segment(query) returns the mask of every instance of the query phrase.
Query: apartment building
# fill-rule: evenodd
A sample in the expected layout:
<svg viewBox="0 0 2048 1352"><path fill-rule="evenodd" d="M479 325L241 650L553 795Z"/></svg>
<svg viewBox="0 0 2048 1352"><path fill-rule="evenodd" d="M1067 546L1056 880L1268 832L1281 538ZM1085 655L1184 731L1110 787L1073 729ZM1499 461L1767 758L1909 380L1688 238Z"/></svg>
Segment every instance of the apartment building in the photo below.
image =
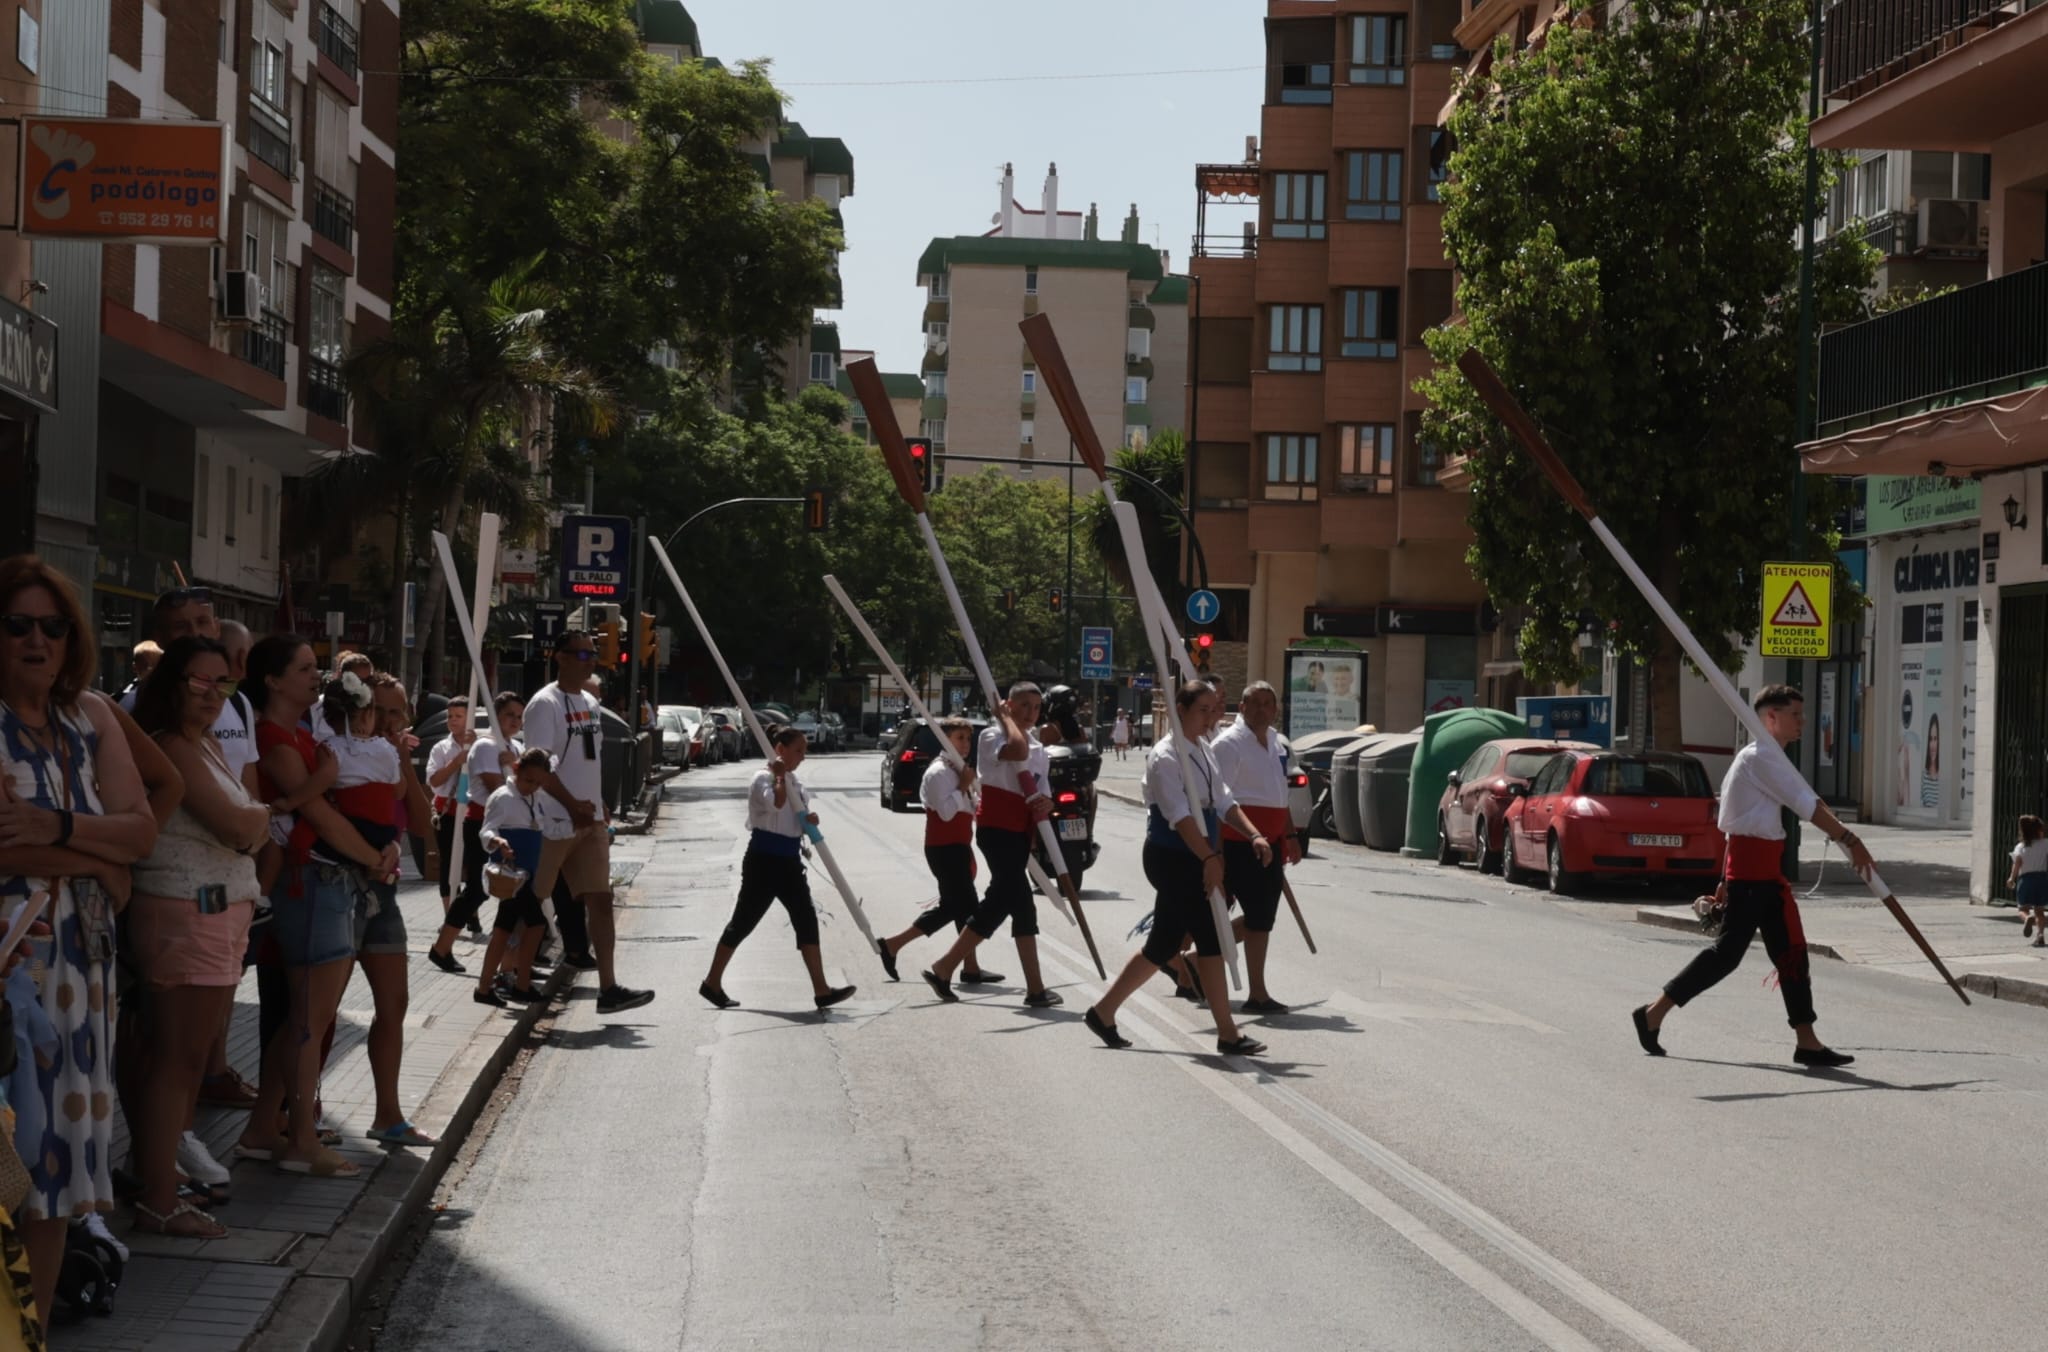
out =
<svg viewBox="0 0 2048 1352"><path fill-rule="evenodd" d="M917 425L938 449L941 475L951 454L954 471L972 474L988 466L959 456L989 456L1020 477L1071 473L1076 493L1092 492L1098 481L1073 455L1070 435L1050 399L1039 399L1038 371L1016 325L1041 311L1052 316L1097 437L1105 447L1139 445L1158 428L1177 425L1187 376L1187 278L1170 275L1164 254L1141 241L1138 209L1132 205L1116 241L1101 238L1097 207L1084 212L1060 210L1058 167L1049 165L1039 209L1025 208L1015 197L1014 168L1005 165L993 229L983 235L934 239L918 261L918 282L926 291L923 408Z"/></svg>
<svg viewBox="0 0 2048 1352"><path fill-rule="evenodd" d="M1263 41L1268 75L1259 134L1242 162L1196 166L1198 229L1189 271L1188 493L1222 612L1216 631L1221 665L1241 651L1250 677L1307 688L1305 647L1343 654L1364 696L1348 709L1380 727L1411 728L1432 710L1476 702L1483 661L1484 593L1466 563L1465 499L1439 482L1444 456L1420 436L1421 398L1412 387L1429 366L1421 334L1450 316L1453 289L1437 196L1441 117L1457 72L1472 56L1455 34L1465 14L1455 0L1266 0Z"/></svg>
<svg viewBox="0 0 2048 1352"><path fill-rule="evenodd" d="M911 434L919 426L925 389L923 378L915 372L882 372L881 378L898 427ZM876 444L876 439L844 368L858 360L875 360L876 354L870 350L849 349L839 353L840 361L833 382L835 390L848 400L847 431L869 444Z"/></svg>
<svg viewBox="0 0 2048 1352"><path fill-rule="evenodd" d="M21 352L26 360L0 360L0 555L30 552L36 548L39 463L37 452L38 429L44 415L58 408L57 367L59 336L54 324L37 313L38 293L30 244L15 233L0 235L0 351ZM13 44L0 42L0 85L17 108L35 109L39 101L42 0L0 0L0 34L16 34Z"/></svg>
<svg viewBox="0 0 2048 1352"><path fill-rule="evenodd" d="M199 0L117 0L47 8L40 26L41 111L175 126L214 121L227 126L217 239L140 243L167 222L144 213L109 239L36 239L32 261L46 316L59 324L59 411L42 426L36 545L91 589L108 669L117 676L146 621L149 600L180 577L212 588L220 613L268 628L280 610L285 485L329 455L361 446L341 372L351 344L389 329L397 104L398 14L393 0Z"/></svg>
<svg viewBox="0 0 2048 1352"><path fill-rule="evenodd" d="M1822 336L1817 436L1799 450L1808 473L1870 477L1865 513L1887 512L1903 526L1898 538L1870 550L1871 651L1879 654L1857 728L1871 750L1870 782L1877 800L1902 819L1970 823L1974 838L1971 894L1980 900L2006 895L2002 858L2013 842L2015 817L2048 801L2048 367L2048 108L2036 95L2048 77L2048 4L1965 0L1937 7L1906 0L1839 0L1827 8L1821 32L1824 115L1813 125L1814 142L1826 148L1886 147L1952 158L1951 196L1929 216L1970 202L1986 258L1987 279Z"/></svg>

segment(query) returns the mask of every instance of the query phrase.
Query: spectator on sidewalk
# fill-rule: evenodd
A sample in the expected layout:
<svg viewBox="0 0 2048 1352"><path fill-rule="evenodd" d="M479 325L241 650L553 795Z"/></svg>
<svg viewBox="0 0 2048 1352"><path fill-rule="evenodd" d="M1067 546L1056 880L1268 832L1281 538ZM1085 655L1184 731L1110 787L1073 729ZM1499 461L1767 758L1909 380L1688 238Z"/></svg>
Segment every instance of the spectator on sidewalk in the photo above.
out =
<svg viewBox="0 0 2048 1352"><path fill-rule="evenodd" d="M557 878L565 876L577 900L585 906L593 953L599 972L598 1014L607 1016L642 1006L653 1000L653 992L628 988L618 982L614 965L616 934L610 867L609 811L603 801L601 761L602 728L596 700L582 691L593 675L597 653L587 633L572 628L558 637L555 647L557 678L527 701L525 727L527 745L547 750L554 763L545 788L553 803L547 811L570 828L566 836L545 842L535 893L551 893Z"/></svg>
<svg viewBox="0 0 2048 1352"><path fill-rule="evenodd" d="M326 1177L352 1177L361 1171L320 1140L316 1101L321 1045L330 1029L354 962L356 898L371 877L388 878L398 869L397 844L373 847L332 804L316 796L289 819L286 869L271 894L273 940L290 986L283 1024L267 1035L259 1098L240 1143L243 1156L274 1161L283 1171ZM312 775L319 756L305 718L320 696L320 674L311 645L294 635L273 635L256 644L249 658L250 680L262 708L257 733L265 799L278 799L301 788ZM289 1109L287 1134L277 1135L279 1112Z"/></svg>
<svg viewBox="0 0 2048 1352"><path fill-rule="evenodd" d="M131 653L132 678L129 689L136 689L146 682L161 660L164 650L157 642L151 639L145 639L135 645Z"/></svg>
<svg viewBox="0 0 2048 1352"><path fill-rule="evenodd" d="M456 701L447 707L447 733L430 751L427 766L427 787L432 796L436 852L440 862L438 888L444 918L450 910L453 889L448 867L453 858L454 833L467 802L466 760L476 735L470 728L470 704Z"/></svg>
<svg viewBox="0 0 2048 1352"><path fill-rule="evenodd" d="M504 1007L509 999L528 1001L540 998L531 983L532 964L547 925L533 881L539 870L541 851L553 821L545 814L542 790L552 765L547 751L535 747L522 752L514 768L514 778L491 794L480 839L485 850L526 875L516 895L500 901L473 997L477 1003ZM508 991L498 991L493 982L516 930L522 937L511 969L515 975Z"/></svg>
<svg viewBox="0 0 2048 1352"><path fill-rule="evenodd" d="M254 800L261 791L256 773L255 710L243 685L246 679L248 654L254 641L250 630L237 621L219 621L220 640L228 662L230 677L237 685L226 706L238 717L218 721L212 729L228 766ZM209 1057L198 1100L200 1104L242 1110L254 1105L258 1091L227 1060L227 1043L232 1020L231 1002ZM251 917L251 951L269 918L267 904L260 890ZM252 960L247 952L243 958L245 968ZM273 848L266 838L265 848Z"/></svg>
<svg viewBox="0 0 2048 1352"><path fill-rule="evenodd" d="M111 1179L114 913L129 897L131 865L154 847L159 828L114 703L89 689L98 648L71 582L32 555L0 560L0 793L0 897L47 897L52 936L36 944L38 963L21 965L9 979L6 999L15 1016L39 1025L35 1057L23 1059L9 1081L7 1097L17 1115L14 1145L30 1172L31 1192L16 1212L28 1254L38 1311L52 1309L70 1219L115 1206Z"/></svg>
<svg viewBox="0 0 2048 1352"><path fill-rule="evenodd" d="M451 974L466 974L466 968L452 955L454 941L467 928L473 937L481 935L480 915L486 899L482 876L486 852L481 843L481 831L489 797L506 781L522 749L518 739L522 729L525 702L516 692L504 691L493 697L491 727L475 732L465 762L467 802L464 807L462 881L440 933L427 957L434 965Z"/></svg>
<svg viewBox="0 0 2048 1352"><path fill-rule="evenodd" d="M2012 851L2008 885L2015 890L2015 903L2024 920L2023 938L2031 936L2035 947L2048 946L2048 838L2041 818L2032 814L2023 814L2018 818L2019 840Z"/></svg>
<svg viewBox="0 0 2048 1352"><path fill-rule="evenodd" d="M220 1238L227 1230L177 1193L180 1168L224 1202L228 1176L188 1130L210 1049L232 1009L258 888L253 852L268 838L269 811L231 770L213 728L234 684L225 649L213 640L194 637L174 641L137 701L136 722L159 742L185 783L183 803L162 830L150 855L134 866L134 896L126 913L126 946L148 991L147 1072L140 1079L141 1114L132 1126L141 1192L135 1206L138 1227L154 1233L196 1238Z"/></svg>

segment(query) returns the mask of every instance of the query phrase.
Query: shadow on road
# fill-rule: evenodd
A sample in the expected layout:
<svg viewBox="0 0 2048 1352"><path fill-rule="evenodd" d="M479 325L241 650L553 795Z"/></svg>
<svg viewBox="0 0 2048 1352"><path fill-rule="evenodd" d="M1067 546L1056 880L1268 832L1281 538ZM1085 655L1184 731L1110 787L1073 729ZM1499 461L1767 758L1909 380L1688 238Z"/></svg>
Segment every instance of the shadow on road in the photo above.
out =
<svg viewBox="0 0 2048 1352"><path fill-rule="evenodd" d="M649 1045L641 1034L640 1029L653 1026L613 1023L590 1029L574 1030L554 1030L547 1039L548 1045L567 1050L577 1050L598 1047L626 1050L645 1050Z"/></svg>
<svg viewBox="0 0 2048 1352"><path fill-rule="evenodd" d="M1914 1084L1900 1084L1882 1080L1841 1068L1808 1068L1771 1063L1733 1062L1697 1057L1669 1057L1671 1061L1765 1071L1798 1077L1807 1082L1821 1082L1831 1087L1724 1094L1697 1095L1702 1102L1735 1103L1823 1094L1872 1090L1921 1093L1950 1090L1992 1082L1981 1078Z"/></svg>

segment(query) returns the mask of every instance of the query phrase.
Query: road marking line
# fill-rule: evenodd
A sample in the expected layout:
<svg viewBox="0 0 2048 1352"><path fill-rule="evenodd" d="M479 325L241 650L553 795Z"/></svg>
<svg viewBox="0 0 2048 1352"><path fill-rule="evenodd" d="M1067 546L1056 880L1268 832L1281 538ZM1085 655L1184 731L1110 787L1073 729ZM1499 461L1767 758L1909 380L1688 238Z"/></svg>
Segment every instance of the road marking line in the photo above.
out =
<svg viewBox="0 0 2048 1352"><path fill-rule="evenodd" d="M1363 1180L1227 1077L1191 1059L1175 1056L1174 1063L1237 1112L1550 1348L1563 1352L1589 1352L1597 1347L1392 1198ZM1262 1074L1258 1087L1328 1131L1337 1140L1493 1244L1500 1252L1609 1325L1652 1352L1698 1352L1689 1343L1622 1301L1390 1149L1292 1089ZM1156 1000L1142 993L1135 998L1181 1037L1163 1033L1147 1020L1128 1016L1120 1021L1158 1050L1178 1052L1197 1037ZM1040 935L1041 953L1050 946L1071 962L1068 980L1087 985L1080 954Z"/></svg>

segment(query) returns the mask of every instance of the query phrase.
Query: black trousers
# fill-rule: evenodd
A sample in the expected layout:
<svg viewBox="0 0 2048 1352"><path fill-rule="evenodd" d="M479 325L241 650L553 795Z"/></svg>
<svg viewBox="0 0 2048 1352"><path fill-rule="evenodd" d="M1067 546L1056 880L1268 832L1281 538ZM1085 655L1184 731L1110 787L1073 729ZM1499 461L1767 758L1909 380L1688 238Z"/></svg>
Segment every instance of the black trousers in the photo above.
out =
<svg viewBox="0 0 2048 1352"><path fill-rule="evenodd" d="M587 905L572 894L565 878L558 878L551 898L555 908L555 918L565 952L580 957L591 956L590 941L587 924Z"/></svg>
<svg viewBox="0 0 2048 1352"><path fill-rule="evenodd" d="M455 825L462 808L458 806L451 806L450 810L435 817L435 841L440 860L439 893L445 903L453 894L452 880L448 872L451 862Z"/></svg>
<svg viewBox="0 0 2048 1352"><path fill-rule="evenodd" d="M927 845L924 852L927 863L939 887L938 903L919 916L912 924L921 933L929 937L950 922L957 928L964 926L976 913L978 898L975 890L972 846L964 843Z"/></svg>
<svg viewBox="0 0 2048 1352"><path fill-rule="evenodd" d="M968 925L986 941L1007 918L1011 923L1013 938L1035 937L1039 932L1034 892L1028 873L1032 835L982 824L976 831L981 852L989 867L990 877L982 902Z"/></svg>
<svg viewBox="0 0 2048 1352"><path fill-rule="evenodd" d="M452 900L445 922L449 926L459 929L477 924L487 897L481 873L487 860L481 837L482 819L465 817L461 827L463 834L463 877L460 891Z"/></svg>
<svg viewBox="0 0 2048 1352"><path fill-rule="evenodd" d="M721 937L720 946L736 949L756 928L773 902L780 901L788 913L798 947L815 946L820 942L819 926L802 857L774 855L751 850L743 858L741 887L732 918Z"/></svg>
<svg viewBox="0 0 2048 1352"><path fill-rule="evenodd" d="M514 897L499 900L493 926L494 930L509 934L522 924L534 929L544 929L546 922L540 900L527 884Z"/></svg>
<svg viewBox="0 0 2048 1352"><path fill-rule="evenodd" d="M1796 903L1783 883L1730 881L1727 885L1728 904L1722 932L1714 944L1698 954L1665 988L1666 994L1681 1007L1738 969L1754 937L1761 931L1767 954L1776 968L1789 1023L1794 1028L1815 1023L1808 955Z"/></svg>
<svg viewBox="0 0 2048 1352"><path fill-rule="evenodd" d="M1274 929L1282 894L1283 866L1279 845L1274 845L1270 862L1262 866L1250 841L1224 840L1226 889L1243 910L1248 932L1269 933Z"/></svg>
<svg viewBox="0 0 2048 1352"><path fill-rule="evenodd" d="M1156 890L1152 924L1141 954L1155 966L1163 966L1180 952L1185 939L1192 934L1198 956L1217 957L1223 952L1208 899L1203 889L1202 862L1187 848L1146 840L1142 856L1145 874Z"/></svg>

